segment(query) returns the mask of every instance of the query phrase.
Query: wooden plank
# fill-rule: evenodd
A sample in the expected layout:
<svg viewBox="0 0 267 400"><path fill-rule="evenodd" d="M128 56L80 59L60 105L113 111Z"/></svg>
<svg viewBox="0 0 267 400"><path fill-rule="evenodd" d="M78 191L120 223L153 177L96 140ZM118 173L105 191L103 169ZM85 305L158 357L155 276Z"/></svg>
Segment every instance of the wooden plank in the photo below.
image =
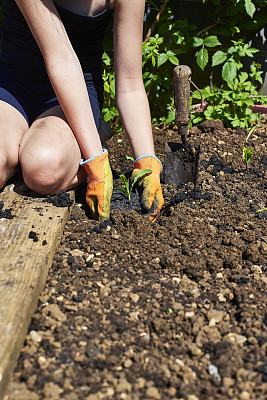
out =
<svg viewBox="0 0 267 400"><path fill-rule="evenodd" d="M36 307L38 299L46 280L47 274L60 239L71 207L56 207L50 203L43 202L44 198L37 198L24 195L26 187L21 182L9 185L0 194L0 201L4 201L4 209L12 208L13 219L0 218L0 399L2 399L9 380L14 369L33 313ZM34 240L35 235L32 233L33 238L28 237L31 231L35 233L38 238ZM73 190L70 194L72 199L74 198Z"/></svg>

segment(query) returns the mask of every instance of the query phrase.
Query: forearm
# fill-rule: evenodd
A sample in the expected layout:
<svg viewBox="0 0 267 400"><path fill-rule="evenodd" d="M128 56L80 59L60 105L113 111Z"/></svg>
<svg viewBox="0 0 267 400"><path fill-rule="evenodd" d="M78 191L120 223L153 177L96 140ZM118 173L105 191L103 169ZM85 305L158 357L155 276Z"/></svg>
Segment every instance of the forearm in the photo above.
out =
<svg viewBox="0 0 267 400"><path fill-rule="evenodd" d="M46 65L49 77L64 113L82 151L83 155L86 159L91 157L96 154L99 154L102 150L101 144L95 123L82 71L78 63L72 62L54 62L48 61Z"/></svg>
<svg viewBox="0 0 267 400"><path fill-rule="evenodd" d="M134 154L135 158L148 154L155 154L152 132L150 110L148 100L143 85L140 85L138 88L129 90L118 91L116 97L117 105L123 124Z"/></svg>

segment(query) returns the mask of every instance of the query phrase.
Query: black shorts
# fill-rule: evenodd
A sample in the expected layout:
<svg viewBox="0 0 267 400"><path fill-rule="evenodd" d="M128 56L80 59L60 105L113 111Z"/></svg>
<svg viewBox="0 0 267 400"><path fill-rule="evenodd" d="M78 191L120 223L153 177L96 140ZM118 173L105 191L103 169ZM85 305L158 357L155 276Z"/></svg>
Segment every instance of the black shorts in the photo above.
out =
<svg viewBox="0 0 267 400"><path fill-rule="evenodd" d="M59 104L58 100L49 81L47 82L40 82L37 80L30 80L25 73L25 75L5 65L0 65L0 100L1 100L9 104L19 111L25 118L29 126L31 125L34 120L44 112L53 107ZM103 104L103 84L100 74L86 73L84 76L93 113L97 129L99 126L99 119Z"/></svg>

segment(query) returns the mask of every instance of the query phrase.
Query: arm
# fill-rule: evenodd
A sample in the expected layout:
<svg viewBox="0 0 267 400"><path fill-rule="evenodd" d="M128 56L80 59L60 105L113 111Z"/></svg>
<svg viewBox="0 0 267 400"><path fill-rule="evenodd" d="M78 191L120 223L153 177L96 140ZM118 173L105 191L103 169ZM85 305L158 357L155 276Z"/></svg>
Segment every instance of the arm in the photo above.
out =
<svg viewBox="0 0 267 400"><path fill-rule="evenodd" d="M135 158L148 154L155 154L152 134L150 110L142 78L142 46L143 24L145 0L115 0L114 40L115 62L116 92L116 99L118 108L125 130L130 142Z"/></svg>
<svg viewBox="0 0 267 400"><path fill-rule="evenodd" d="M160 174L162 169L162 165L155 155L151 124L150 110L142 78L142 46L143 24L145 0L115 0L115 7L114 43L115 57L116 95L117 104L121 117L135 157L134 167L132 178L136 178L142 170L149 169L152 171L145 178L137 182L140 194L140 203L143 210L149 217L151 221L155 221L159 214L164 202L160 182Z"/></svg>
<svg viewBox="0 0 267 400"><path fill-rule="evenodd" d="M17 4L24 16L38 45L43 56L49 78L57 96L60 104L71 128L78 142L84 157L87 159L102 152L102 148L95 124L87 91L81 67L78 59L73 49L61 20L54 5L52 0L16 0Z"/></svg>

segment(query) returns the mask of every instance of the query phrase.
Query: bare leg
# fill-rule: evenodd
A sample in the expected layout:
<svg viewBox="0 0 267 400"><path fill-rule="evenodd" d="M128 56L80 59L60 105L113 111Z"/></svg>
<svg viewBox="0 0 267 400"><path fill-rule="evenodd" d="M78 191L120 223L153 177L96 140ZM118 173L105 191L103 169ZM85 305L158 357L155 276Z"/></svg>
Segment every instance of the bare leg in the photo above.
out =
<svg viewBox="0 0 267 400"><path fill-rule="evenodd" d="M27 186L33 190L41 194L53 194L57 193L61 190L67 190L85 181L86 177L85 170L79 166L81 158L81 152L75 137L66 120L59 105L48 110L37 119L23 137L20 148L19 156L24 180Z"/></svg>
<svg viewBox="0 0 267 400"><path fill-rule="evenodd" d="M20 143L24 134L28 130L28 126L27 122L20 112L13 107L7 103L0 101L0 188L2 188L6 182L16 171L18 163L18 156Z"/></svg>

